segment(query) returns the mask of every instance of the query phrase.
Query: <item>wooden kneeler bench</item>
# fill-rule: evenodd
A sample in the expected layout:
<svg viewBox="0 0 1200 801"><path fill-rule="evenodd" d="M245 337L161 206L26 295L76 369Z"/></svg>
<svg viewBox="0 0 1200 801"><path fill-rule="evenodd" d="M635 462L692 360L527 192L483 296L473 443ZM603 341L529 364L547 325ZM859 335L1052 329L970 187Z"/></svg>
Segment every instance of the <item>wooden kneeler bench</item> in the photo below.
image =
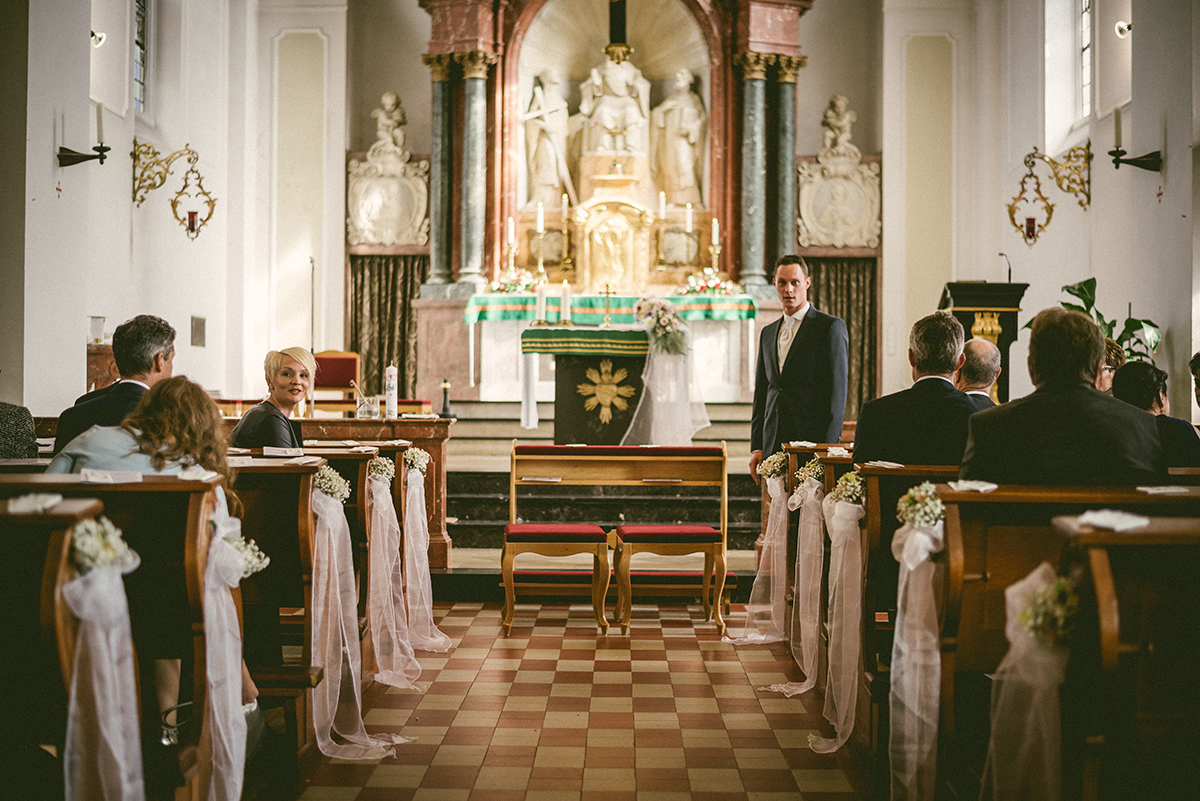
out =
<svg viewBox="0 0 1200 801"><path fill-rule="evenodd" d="M636 597L672 597L691 598L700 596L697 587L703 578L700 571L647 571L631 571L632 594ZM533 596L577 596L582 594L580 589L592 583L592 572L579 570L514 570L514 583ZM723 612L728 615L733 590L737 588L737 574L727 570L721 604ZM616 598L617 581L610 575L607 597Z"/></svg>

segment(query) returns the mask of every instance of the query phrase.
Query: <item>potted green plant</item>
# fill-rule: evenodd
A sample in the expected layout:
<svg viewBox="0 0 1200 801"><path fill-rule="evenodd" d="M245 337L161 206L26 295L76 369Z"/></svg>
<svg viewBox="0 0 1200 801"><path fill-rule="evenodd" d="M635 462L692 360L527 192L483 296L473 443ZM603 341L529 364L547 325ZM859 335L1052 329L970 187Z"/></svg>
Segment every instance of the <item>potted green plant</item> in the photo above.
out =
<svg viewBox="0 0 1200 801"><path fill-rule="evenodd" d="M1081 312L1087 315L1096 322L1105 336L1112 339L1125 350L1127 359L1153 362L1153 355L1162 337L1160 327L1151 320L1132 317L1131 305L1119 335L1115 335L1117 319L1106 319L1095 305L1097 279L1093 277L1077 283L1061 287L1063 291L1080 300L1082 305L1065 301L1060 302L1064 308ZM1024 327L1029 328L1032 321Z"/></svg>

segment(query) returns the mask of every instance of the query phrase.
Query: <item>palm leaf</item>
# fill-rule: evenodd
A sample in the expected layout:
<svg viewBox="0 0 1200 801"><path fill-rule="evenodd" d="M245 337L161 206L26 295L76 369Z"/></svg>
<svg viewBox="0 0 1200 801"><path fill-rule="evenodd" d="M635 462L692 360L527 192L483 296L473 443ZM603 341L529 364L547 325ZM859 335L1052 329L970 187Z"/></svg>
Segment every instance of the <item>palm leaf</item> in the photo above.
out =
<svg viewBox="0 0 1200 801"><path fill-rule="evenodd" d="M1067 292L1069 294L1080 299L1084 305L1084 311L1089 314L1095 305L1096 291L1096 278L1093 277L1072 285L1063 286L1061 291Z"/></svg>

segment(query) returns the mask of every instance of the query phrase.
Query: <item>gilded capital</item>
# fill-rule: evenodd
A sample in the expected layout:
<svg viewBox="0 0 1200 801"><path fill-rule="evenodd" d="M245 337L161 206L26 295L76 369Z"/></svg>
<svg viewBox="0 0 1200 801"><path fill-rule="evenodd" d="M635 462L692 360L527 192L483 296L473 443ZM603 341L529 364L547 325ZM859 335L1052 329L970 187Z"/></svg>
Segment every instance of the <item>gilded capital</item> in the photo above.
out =
<svg viewBox="0 0 1200 801"><path fill-rule="evenodd" d="M776 64L778 68L778 81L781 83L795 83L797 80L798 71L807 65L807 57L802 55L794 56L780 54L776 56Z"/></svg>
<svg viewBox="0 0 1200 801"><path fill-rule="evenodd" d="M774 63L776 59L776 54L753 51L746 51L736 57L735 61L743 68L743 80L765 80L767 67Z"/></svg>
<svg viewBox="0 0 1200 801"><path fill-rule="evenodd" d="M489 67L498 61L498 55L482 50L471 50L473 51L455 53L454 58L463 68L465 78L476 78L487 79Z"/></svg>
<svg viewBox="0 0 1200 801"><path fill-rule="evenodd" d="M433 81L450 81L450 71L453 60L453 54L447 53L442 53L436 54L430 53L422 56L422 60L430 68Z"/></svg>

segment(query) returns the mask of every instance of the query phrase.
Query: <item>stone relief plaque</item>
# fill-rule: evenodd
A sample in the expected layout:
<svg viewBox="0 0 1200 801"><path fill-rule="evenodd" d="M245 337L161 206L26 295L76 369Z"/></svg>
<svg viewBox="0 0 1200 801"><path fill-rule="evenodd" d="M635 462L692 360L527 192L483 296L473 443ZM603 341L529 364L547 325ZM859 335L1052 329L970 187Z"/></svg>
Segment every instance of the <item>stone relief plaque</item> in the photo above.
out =
<svg viewBox="0 0 1200 801"><path fill-rule="evenodd" d="M862 163L862 153L850 141L851 124L857 119L844 96L835 95L824 114L822 124L825 128L824 145L815 163L804 163L798 168L800 187L798 195L798 238L800 246L855 247L878 247L882 228L880 167L878 163Z"/></svg>
<svg viewBox="0 0 1200 801"><path fill-rule="evenodd" d="M347 203L348 207L347 240L350 245L424 245L428 243L429 229L428 208L428 161L411 162L411 154L404 146L404 132L405 116L398 97L394 92L386 92L382 99L382 107L371 112L377 120L377 139L369 149L365 163L353 159L348 167Z"/></svg>

